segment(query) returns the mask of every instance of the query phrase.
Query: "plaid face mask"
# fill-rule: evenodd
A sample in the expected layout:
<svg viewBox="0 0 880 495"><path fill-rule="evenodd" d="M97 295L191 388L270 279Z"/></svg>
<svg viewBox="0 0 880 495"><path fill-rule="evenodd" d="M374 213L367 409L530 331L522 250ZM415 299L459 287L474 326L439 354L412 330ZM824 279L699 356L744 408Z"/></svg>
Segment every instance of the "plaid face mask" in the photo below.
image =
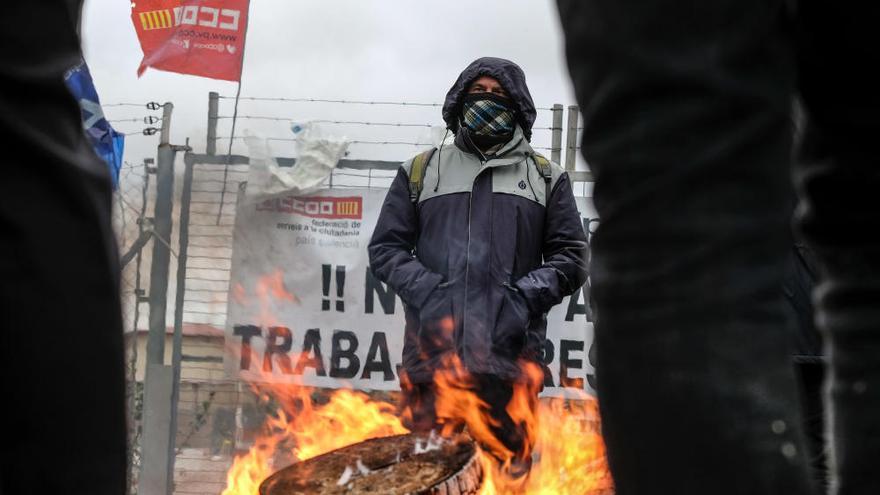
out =
<svg viewBox="0 0 880 495"><path fill-rule="evenodd" d="M470 130L472 137L510 138L515 129L515 113L510 99L490 93L471 93L464 98L462 116L462 124Z"/></svg>

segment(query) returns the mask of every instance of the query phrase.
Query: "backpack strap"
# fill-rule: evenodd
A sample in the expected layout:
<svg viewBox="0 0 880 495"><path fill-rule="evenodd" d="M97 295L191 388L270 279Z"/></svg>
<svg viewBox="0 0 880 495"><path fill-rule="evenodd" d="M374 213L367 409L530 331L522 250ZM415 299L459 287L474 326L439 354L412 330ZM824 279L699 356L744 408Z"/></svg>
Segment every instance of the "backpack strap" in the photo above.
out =
<svg viewBox="0 0 880 495"><path fill-rule="evenodd" d="M409 175L409 182L410 198L413 204L417 204L424 185L425 171L436 149L437 148L433 148L423 152L413 158Z"/></svg>
<svg viewBox="0 0 880 495"><path fill-rule="evenodd" d="M549 201L551 190L552 175L551 162L542 155L533 151L531 155L538 171L545 183L545 208Z"/></svg>

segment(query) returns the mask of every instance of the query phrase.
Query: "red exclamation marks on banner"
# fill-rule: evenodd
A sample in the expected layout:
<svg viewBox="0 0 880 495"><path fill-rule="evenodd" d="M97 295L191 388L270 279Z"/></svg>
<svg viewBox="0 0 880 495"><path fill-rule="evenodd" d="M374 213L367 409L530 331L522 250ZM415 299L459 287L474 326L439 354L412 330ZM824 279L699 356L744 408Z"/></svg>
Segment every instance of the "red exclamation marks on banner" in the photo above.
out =
<svg viewBox="0 0 880 495"><path fill-rule="evenodd" d="M344 265L337 265L335 268L336 296L335 307L337 312L344 312L344 294L345 272L346 270ZM322 292L323 296L322 303L322 311L330 311L331 307L329 296L330 296L331 275L333 271L332 265L326 264L322 264Z"/></svg>

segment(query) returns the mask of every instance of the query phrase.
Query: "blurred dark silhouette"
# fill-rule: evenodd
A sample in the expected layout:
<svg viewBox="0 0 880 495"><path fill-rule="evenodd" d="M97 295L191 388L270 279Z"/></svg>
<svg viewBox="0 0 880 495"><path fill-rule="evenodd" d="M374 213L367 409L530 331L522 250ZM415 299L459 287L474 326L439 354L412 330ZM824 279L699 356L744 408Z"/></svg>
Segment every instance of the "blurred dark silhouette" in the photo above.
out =
<svg viewBox="0 0 880 495"><path fill-rule="evenodd" d="M880 478L875 465L880 456L880 250L878 241L880 169L870 145L880 129L876 41L871 30L880 16L877 4L841 5L807 1L766 1L557 0L565 33L568 64L584 119L582 151L596 177L594 200L601 222L593 240L591 280L596 307L596 379L610 464L619 495L650 493L812 494L796 394L797 389L782 286L787 257L792 168L800 203L797 215L798 234L817 256L816 321L830 348L830 410L832 494L876 493ZM805 126L792 159L792 102L802 100Z"/></svg>
<svg viewBox="0 0 880 495"><path fill-rule="evenodd" d="M7 152L0 181L0 354L4 425L0 453L0 493L123 494L126 490L126 443L123 353L117 253L110 220L111 184L107 166L99 160L84 136L80 110L63 81L64 73L82 59L77 31L81 3L75 0L61 1L36 0L4 4L0 27L0 129Z"/></svg>
<svg viewBox="0 0 880 495"><path fill-rule="evenodd" d="M793 348L793 360L799 385L802 420L806 441L806 452L811 470L811 476L823 490L827 489L829 480L828 476L827 455L822 387L824 381L826 360L823 351L822 339L814 324L814 314L811 296L817 276L817 268L814 254L805 244L793 243L788 255L783 281L783 291L791 319L789 323Z"/></svg>

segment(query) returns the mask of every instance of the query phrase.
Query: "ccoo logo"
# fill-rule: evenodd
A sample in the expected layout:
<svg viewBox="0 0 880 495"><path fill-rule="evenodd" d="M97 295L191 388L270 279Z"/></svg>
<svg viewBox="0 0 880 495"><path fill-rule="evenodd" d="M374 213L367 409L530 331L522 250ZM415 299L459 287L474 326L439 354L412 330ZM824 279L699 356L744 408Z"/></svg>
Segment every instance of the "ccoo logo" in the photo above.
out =
<svg viewBox="0 0 880 495"><path fill-rule="evenodd" d="M142 12L138 14L142 27L144 31L169 28L185 25L208 27L232 31L238 31L241 11L232 9L223 9L205 6L195 6L191 5L159 10Z"/></svg>
<svg viewBox="0 0 880 495"><path fill-rule="evenodd" d="M289 196L266 200L256 206L257 211L265 211L296 214L309 217L327 219L363 219L363 197L297 197Z"/></svg>

